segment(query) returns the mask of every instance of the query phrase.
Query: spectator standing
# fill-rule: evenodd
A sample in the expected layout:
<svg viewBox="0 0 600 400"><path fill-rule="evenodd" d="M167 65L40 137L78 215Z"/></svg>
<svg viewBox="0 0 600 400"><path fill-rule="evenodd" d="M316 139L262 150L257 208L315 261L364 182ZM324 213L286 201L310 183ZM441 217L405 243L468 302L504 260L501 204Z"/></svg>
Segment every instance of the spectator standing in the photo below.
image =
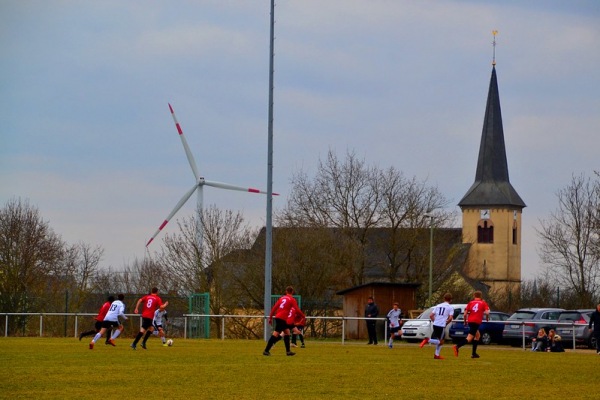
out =
<svg viewBox="0 0 600 400"><path fill-rule="evenodd" d="M378 344L376 332L376 319L367 319L366 322L369 340L367 344L370 345L376 345ZM379 315L379 311L378 307L375 303L373 297L369 296L367 302L364 314L365 318L375 318Z"/></svg>
<svg viewBox="0 0 600 400"><path fill-rule="evenodd" d="M591 314L589 322L588 328L593 331L593 335L596 341L596 350L598 355L600 355L600 304L598 304L595 311Z"/></svg>

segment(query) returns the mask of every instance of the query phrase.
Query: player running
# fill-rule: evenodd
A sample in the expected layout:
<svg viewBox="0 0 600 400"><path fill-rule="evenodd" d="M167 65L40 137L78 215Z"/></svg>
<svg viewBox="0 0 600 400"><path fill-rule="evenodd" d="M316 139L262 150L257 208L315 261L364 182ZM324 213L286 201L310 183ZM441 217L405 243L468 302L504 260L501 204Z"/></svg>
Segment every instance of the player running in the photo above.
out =
<svg viewBox="0 0 600 400"><path fill-rule="evenodd" d="M393 302L393 307L388 313L386 317L389 323L390 331L390 336L388 346L390 349L393 348L393 343L394 337L400 337L401 317L401 310L399 307L399 303Z"/></svg>
<svg viewBox="0 0 600 400"><path fill-rule="evenodd" d="M472 347L472 353L471 358L481 358L477 353L477 349L480 336L479 327L483 321L484 314L488 322L490 310L488 305L482 298L482 291L475 291L473 294L474 299L467 304L464 313L464 325L469 325L469 332L465 342L464 338L459 344L453 346L454 354L457 358L459 353L459 349L468 343L473 342Z"/></svg>
<svg viewBox="0 0 600 400"><path fill-rule="evenodd" d="M118 337L123 329L123 325L119 323L119 316L125 320L129 319L125 316L125 306L123 302L124 298L124 294L120 294L116 297L119 298L112 303L102 322L102 327L89 344L89 349L92 350L96 341L102 337L107 331L113 328L118 328L113 331L112 336L108 339L108 343L115 347L114 340Z"/></svg>
<svg viewBox="0 0 600 400"><path fill-rule="evenodd" d="M290 350L290 331L293 327L294 319L297 312L302 313L300 310L296 301L293 297L294 291L293 287L289 286L286 289L286 294L279 298L271 310L269 317L269 324L271 324L274 316L275 318L275 328L272 335L269 340L263 353L266 356L270 356L270 350L275 343L280 340L282 335L284 340L287 356L292 356L296 354Z"/></svg>
<svg viewBox="0 0 600 400"><path fill-rule="evenodd" d="M168 318L167 316L166 305L162 305L154 312L153 325L153 335L156 335L160 337L163 346L165 347L167 346L166 341L166 337L165 332L163 328L163 319L165 326L168 322Z"/></svg>
<svg viewBox="0 0 600 400"><path fill-rule="evenodd" d="M107 300L101 307L95 319L95 329L83 332L79 336L79 340L81 341L83 337L90 336L97 334L101 330L103 321L112 303L115 299L113 295L108 296ZM109 329L106 334L107 338L105 344L110 344L109 340L111 333L111 329Z"/></svg>
<svg viewBox="0 0 600 400"><path fill-rule="evenodd" d="M444 295L444 301L434 307L430 315L431 322L433 320L433 331L430 339L424 339L420 345L421 348L428 343L436 345L434 356L434 359L445 359L440 354L442 346L444 342L444 327L453 320L454 308L448 304L452 301L452 296L449 292Z"/></svg>
<svg viewBox="0 0 600 400"><path fill-rule="evenodd" d="M158 295L158 288L153 287L150 294L143 297L138 300L134 311L137 315L141 303L142 305L142 311L141 315L142 319L142 325L136 337L130 347L134 350L136 350L138 341L143 337L141 347L146 349L146 341L152 333L154 329L153 322L155 311L163 304L162 300ZM168 305L168 301L164 303L165 308Z"/></svg>

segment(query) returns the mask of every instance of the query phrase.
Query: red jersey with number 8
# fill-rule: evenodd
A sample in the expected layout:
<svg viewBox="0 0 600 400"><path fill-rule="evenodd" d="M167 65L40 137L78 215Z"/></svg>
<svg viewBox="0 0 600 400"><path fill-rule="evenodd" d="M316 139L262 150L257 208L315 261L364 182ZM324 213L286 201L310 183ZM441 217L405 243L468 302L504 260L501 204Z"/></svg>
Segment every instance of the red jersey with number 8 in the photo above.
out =
<svg viewBox="0 0 600 400"><path fill-rule="evenodd" d="M142 297L142 310L141 317L146 318L153 319L155 311L160 307L163 303L160 297L154 294L150 294Z"/></svg>

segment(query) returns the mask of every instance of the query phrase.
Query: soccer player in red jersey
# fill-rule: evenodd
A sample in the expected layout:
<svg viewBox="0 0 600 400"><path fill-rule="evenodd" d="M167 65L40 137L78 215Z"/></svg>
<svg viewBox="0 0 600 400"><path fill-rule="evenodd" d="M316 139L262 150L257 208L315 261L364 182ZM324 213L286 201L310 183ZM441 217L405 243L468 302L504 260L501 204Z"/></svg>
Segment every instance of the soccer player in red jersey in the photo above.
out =
<svg viewBox="0 0 600 400"><path fill-rule="evenodd" d="M464 324L469 326L469 332L466 341L462 341L456 345L453 346L455 356L458 357L460 347L472 342L472 353L471 358L477 358L481 357L477 353L477 348L480 336L479 327L483 321L484 315L487 321L489 321L489 314L490 310L488 305L482 298L482 291L475 291L473 295L474 299L467 304L464 313Z"/></svg>
<svg viewBox="0 0 600 400"><path fill-rule="evenodd" d="M269 322L271 325L273 317L275 318L275 328L271 337L268 342L264 351L263 350L263 355L268 356L270 355L270 350L275 343L280 340L282 335L284 340L286 351L286 355L291 356L296 354L290 350L290 329L292 329L296 313L300 313L303 315L299 308L297 303L293 296L294 292L293 287L289 286L286 289L286 294L279 298L271 310L269 317Z"/></svg>
<svg viewBox="0 0 600 400"><path fill-rule="evenodd" d="M146 349L146 341L151 336L154 329L153 324L153 320L155 312L158 308L164 304L165 308L168 304L168 301L164 303L158 295L158 288L154 287L149 295L144 296L137 301L134 311L137 315L141 303L142 307L142 311L141 315L142 319L142 325L134 341L130 347L135 350L140 339L144 336L141 346L142 348Z"/></svg>
<svg viewBox="0 0 600 400"><path fill-rule="evenodd" d="M95 329L83 332L79 336L80 342L83 337L94 335L100 331L102 327L104 319L112 303L116 299L112 295L107 298L107 300L101 307L95 319ZM106 336L106 344L110 344L109 339L111 335L111 329L108 329Z"/></svg>

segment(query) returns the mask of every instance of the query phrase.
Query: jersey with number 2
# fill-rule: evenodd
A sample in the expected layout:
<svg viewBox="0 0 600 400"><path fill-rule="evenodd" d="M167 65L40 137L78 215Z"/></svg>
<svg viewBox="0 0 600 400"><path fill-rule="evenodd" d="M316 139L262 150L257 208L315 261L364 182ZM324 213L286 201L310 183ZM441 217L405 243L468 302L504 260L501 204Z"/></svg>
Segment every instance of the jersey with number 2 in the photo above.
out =
<svg viewBox="0 0 600 400"><path fill-rule="evenodd" d="M278 299L271 312L271 315L278 319L287 320L294 317L295 310L298 310L299 308L296 301L293 297L288 295L285 295Z"/></svg>

